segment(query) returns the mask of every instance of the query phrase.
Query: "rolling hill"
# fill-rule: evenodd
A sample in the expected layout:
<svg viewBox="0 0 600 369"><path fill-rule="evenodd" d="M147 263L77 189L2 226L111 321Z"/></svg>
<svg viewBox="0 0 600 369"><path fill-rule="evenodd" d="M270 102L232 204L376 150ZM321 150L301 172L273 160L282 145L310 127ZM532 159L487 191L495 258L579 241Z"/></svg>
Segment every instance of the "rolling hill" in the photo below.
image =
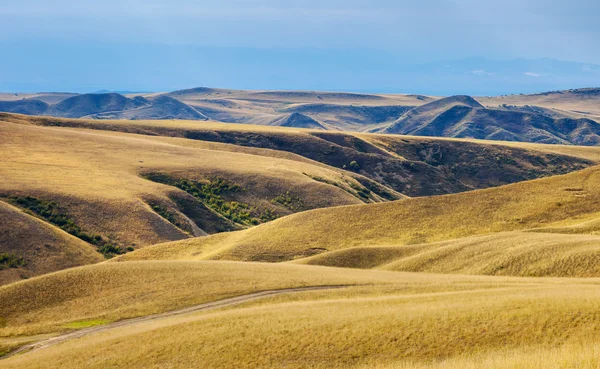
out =
<svg viewBox="0 0 600 369"><path fill-rule="evenodd" d="M288 261L305 259L307 250L319 249L318 256L307 259L309 263L338 266L389 268L395 270L509 275L598 276L600 271L596 266L598 210L600 191L597 185L600 168L596 166L579 172L489 189L450 195L419 198L362 207L348 206L300 213L248 230L221 235L217 237L156 245L126 256L126 260L167 259L209 259L259 261ZM528 230L533 232L510 232Z"/></svg>
<svg viewBox="0 0 600 369"><path fill-rule="evenodd" d="M37 94L0 94L0 111L21 114L76 118L149 120L179 119L262 125L270 125L339 131L374 132L423 136L450 137L557 144L598 145L600 112L596 107L600 101L598 89L591 88L550 92L531 95L517 95L490 97L453 96L445 97L393 94L370 94L304 91L255 91L233 90L200 87L166 93L133 93L125 95L107 92L90 94L43 93Z"/></svg>
<svg viewBox="0 0 600 369"><path fill-rule="evenodd" d="M201 128L195 121L126 121L41 118L5 114L0 117L1 149L7 159L0 166L0 200L5 206L28 213L28 217L43 222L44 227L31 227L33 246L27 243L10 222L2 225L4 252L26 262L0 271L8 281L95 261L102 255L110 257L154 244L249 228L295 213L325 207L366 204L404 199L408 196L424 196L490 187L578 170L598 162L600 158L576 146L569 152L554 153L545 146L533 146L527 149L484 143L368 135L361 136L291 128L231 125L205 122ZM49 251L36 242L50 231L59 234L68 233L88 250L96 250L92 257L41 265ZM309 256L322 252L320 245L301 250L302 255ZM52 249L58 259L67 257L68 249L63 246Z"/></svg>
<svg viewBox="0 0 600 369"><path fill-rule="evenodd" d="M386 133L402 134L422 136L434 136L463 138L467 137L480 139L558 144L597 145L600 141L600 124L592 120L584 118L579 119L552 117L545 111L530 109L528 111L512 109L493 109L485 108L471 97L465 96L455 96L445 98L414 108L403 115L391 125L382 131Z"/></svg>
<svg viewBox="0 0 600 369"><path fill-rule="evenodd" d="M46 262L47 269L36 267L50 251L60 253L70 250L62 244L55 246L49 234L66 232L83 240L78 243L108 256L156 243L244 228L295 212L323 206L343 205L386 200L371 192L363 198L357 193L366 189L357 179L369 184L368 179L289 154L167 137L155 138L141 135L35 126L23 121L19 123L0 122L0 150L5 159L0 166L0 200L45 221L46 226L29 226L31 241L19 233L12 222L2 222L1 230L3 237L1 252L13 252L27 261L18 271L3 269L0 274L27 276L78 264L78 259L62 263ZM35 242L48 237L48 249ZM390 196L402 196L387 188ZM384 186L373 184L377 188L384 190Z"/></svg>
<svg viewBox="0 0 600 369"><path fill-rule="evenodd" d="M593 147L340 132L292 127L227 124L209 121L73 119L0 114L0 153L7 159L0 163L0 215L9 221L0 223L0 293L0 366L8 368L191 368L199 365L214 368L500 368L525 366L529 368L594 367L597 362L600 296L600 212L600 149ZM450 102L437 100L437 109L422 105L421 113L442 112L449 105L486 111L472 98L459 97ZM323 98L338 101L357 97L333 94ZM313 96L283 95L279 98L308 99ZM209 96L224 91L195 91ZM157 101L161 96L142 97Z"/></svg>
<svg viewBox="0 0 600 369"><path fill-rule="evenodd" d="M177 119L204 120L208 118L191 107L175 99L165 96L160 96L147 99L141 96L131 98L115 93L103 93L101 94L85 94L68 97L54 104L49 104L36 98L8 101L0 101L0 111L19 114L77 118L85 117L99 119Z"/></svg>
<svg viewBox="0 0 600 369"><path fill-rule="evenodd" d="M289 115L272 121L272 125L277 125L277 126L298 128L317 129L325 129L325 127L315 120L305 115L298 113L293 113Z"/></svg>
<svg viewBox="0 0 600 369"><path fill-rule="evenodd" d="M280 151L302 156L307 159L363 176L371 181L360 180L369 190L389 200L398 198L384 189L378 189L376 182L408 196L424 196L459 192L479 188L484 188L578 170L597 162L600 158L584 156L596 149L592 149L581 158L582 148L565 149L561 146L550 147L542 146L530 146L526 150L516 146L494 145L487 141L483 148L480 143L459 141L376 135L364 135L263 127L212 123L196 124L192 122L138 122L83 120L64 120L31 118L30 123L47 126L73 127L185 138L196 141L215 142L232 145ZM555 154L555 150L562 150L560 154Z"/></svg>

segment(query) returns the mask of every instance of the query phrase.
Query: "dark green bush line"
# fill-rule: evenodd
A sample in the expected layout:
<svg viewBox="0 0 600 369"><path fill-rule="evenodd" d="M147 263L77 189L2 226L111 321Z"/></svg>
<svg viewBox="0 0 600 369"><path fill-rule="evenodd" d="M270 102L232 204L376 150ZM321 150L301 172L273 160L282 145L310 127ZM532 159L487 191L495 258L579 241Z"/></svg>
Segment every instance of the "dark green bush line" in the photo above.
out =
<svg viewBox="0 0 600 369"><path fill-rule="evenodd" d="M384 187L380 185L373 181L369 179L362 180L360 179L356 179L367 189L384 199L390 201L398 200L399 198L397 196L383 188Z"/></svg>
<svg viewBox="0 0 600 369"><path fill-rule="evenodd" d="M344 188L337 182L331 181L324 178L318 176L314 176L306 173L303 173L303 174L312 179L316 181L324 183L335 186L342 189Z"/></svg>
<svg viewBox="0 0 600 369"><path fill-rule="evenodd" d="M316 181L324 183L335 186L366 203L370 197L369 195L370 191L350 182L346 181L356 192L350 190L344 187L338 183L318 176L314 176L304 173L303 174Z"/></svg>
<svg viewBox="0 0 600 369"><path fill-rule="evenodd" d="M354 189L360 198L365 200L370 199L371 193L371 191L366 188L365 188L354 183L349 183L352 189L353 188Z"/></svg>
<svg viewBox="0 0 600 369"><path fill-rule="evenodd" d="M25 266L26 264L25 260L23 258L16 255L12 253L1 253L0 256L0 270L8 268L17 268Z"/></svg>
<svg viewBox="0 0 600 369"><path fill-rule="evenodd" d="M53 201L43 200L30 196L24 197L13 197L14 202L21 207L44 219L60 228L70 234L96 246L98 251L103 254L106 258L110 258L116 255L124 253L124 250L109 240L106 240L103 236L86 232L79 226L75 222L70 216Z"/></svg>
<svg viewBox="0 0 600 369"><path fill-rule="evenodd" d="M281 194L277 196L271 200L272 203L281 205L295 212L306 210L303 200L297 196L293 196L288 190L285 194Z"/></svg>
<svg viewBox="0 0 600 369"><path fill-rule="evenodd" d="M160 204L156 203L149 203L154 212L155 212L163 218L178 228L186 232L191 232L189 225L181 222L180 221L177 216L166 207Z"/></svg>
<svg viewBox="0 0 600 369"><path fill-rule="evenodd" d="M248 204L235 201L227 201L223 199L222 194L234 193L243 191L243 188L229 181L216 177L212 178L207 182L203 182L185 179L176 179L161 173L148 173L143 176L149 180L174 186L188 193L222 216L236 223L243 225L256 225L278 218L274 213L266 209L257 217L252 214L256 209Z"/></svg>

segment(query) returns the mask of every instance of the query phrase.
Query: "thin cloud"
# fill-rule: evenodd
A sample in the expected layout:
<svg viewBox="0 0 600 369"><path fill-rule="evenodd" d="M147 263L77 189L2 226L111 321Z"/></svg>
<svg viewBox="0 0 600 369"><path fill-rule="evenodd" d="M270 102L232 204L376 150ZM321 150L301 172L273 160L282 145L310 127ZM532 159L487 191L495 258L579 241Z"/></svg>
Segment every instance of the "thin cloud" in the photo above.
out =
<svg viewBox="0 0 600 369"><path fill-rule="evenodd" d="M474 75L478 75L489 76L495 75L495 73L491 72L487 72L487 71L480 69L476 69L478 70L472 70L470 73Z"/></svg>
<svg viewBox="0 0 600 369"><path fill-rule="evenodd" d="M543 76L543 74L532 72L524 72L523 74L530 77L535 77L537 78Z"/></svg>

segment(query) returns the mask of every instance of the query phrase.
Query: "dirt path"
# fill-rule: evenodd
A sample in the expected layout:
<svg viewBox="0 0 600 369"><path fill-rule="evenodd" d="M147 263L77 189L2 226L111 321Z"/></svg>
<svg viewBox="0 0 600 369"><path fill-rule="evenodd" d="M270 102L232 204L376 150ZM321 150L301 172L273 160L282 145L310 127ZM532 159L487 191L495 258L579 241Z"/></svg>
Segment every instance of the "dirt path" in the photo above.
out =
<svg viewBox="0 0 600 369"><path fill-rule="evenodd" d="M153 315L129 319L118 321L104 325L87 328L64 334L26 345L0 358L0 360L22 353L27 353L37 351L66 341L117 328L125 327L154 320L163 319L174 316L209 310L241 304L271 296L288 293L318 290L343 288L348 286L342 285L334 285L332 286L322 286L291 288L276 290L269 290L238 296L217 301L210 302L186 308Z"/></svg>

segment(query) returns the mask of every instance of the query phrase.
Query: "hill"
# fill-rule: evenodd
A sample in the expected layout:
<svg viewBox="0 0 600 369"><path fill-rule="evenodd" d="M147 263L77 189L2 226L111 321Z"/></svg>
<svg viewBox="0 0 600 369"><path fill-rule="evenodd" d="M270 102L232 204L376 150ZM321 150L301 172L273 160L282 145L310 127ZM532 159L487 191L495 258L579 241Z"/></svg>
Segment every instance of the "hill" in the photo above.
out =
<svg viewBox="0 0 600 369"><path fill-rule="evenodd" d="M35 269L45 256L20 238L14 239L8 251L28 261L18 274L15 268L0 270L0 275L10 275L10 280L91 262L101 255L111 257L153 244L248 228L295 213L323 207L377 203L406 198L406 194L420 196L482 188L582 169L600 160L591 149L580 155L575 147L570 151L556 154L542 146L525 149L480 143L370 135L359 136L289 128L230 125L207 122L200 127L193 121L130 121L80 120L4 115L0 117L1 149L7 159L0 166L0 200L32 215L52 229L64 231L80 239L87 249L97 250L96 258L74 263L47 263L48 269ZM322 251L317 245L303 250L301 255L310 256ZM32 227L32 240L44 237L47 233ZM2 224L1 231L13 234L13 224Z"/></svg>
<svg viewBox="0 0 600 369"><path fill-rule="evenodd" d="M599 272L594 263L597 254L596 237L583 237L578 234L596 234L598 214L597 205L600 201L600 188L596 185L600 167L593 167L576 173L514 184L491 189L472 191L460 194L419 198L362 207L351 206L305 212L291 216L248 230L210 238L154 246L126 256L126 260L151 259L216 259L262 261L285 261L305 258L307 250L319 248L319 255L308 262L325 265L371 267L397 262L391 269L407 270L482 273L487 274L597 276ZM500 241L505 235L434 244L429 243L494 233L538 229L536 234L519 233ZM570 236L559 236L555 233L563 233Z"/></svg>
<svg viewBox="0 0 600 369"><path fill-rule="evenodd" d="M600 142L600 124L589 119L579 119L559 117L553 117L543 110L529 109L529 111L510 109L487 109L468 96L456 96L438 100L413 109L406 113L391 125L383 130L386 133L406 134L419 136L466 137L481 139L559 144L596 145Z"/></svg>
<svg viewBox="0 0 600 369"><path fill-rule="evenodd" d="M0 111L4 112L31 115L44 115L48 110L50 106L46 103L42 101L38 100L30 100L22 99L24 100L6 101L0 101Z"/></svg>
<svg viewBox="0 0 600 369"><path fill-rule="evenodd" d="M204 120L208 118L193 108L175 99L165 96L160 96L148 98L141 96L130 98L117 93L94 93L69 96L59 100L55 103L49 104L34 97L20 100L0 101L0 111L20 114L75 118L87 117L97 119L177 119Z"/></svg>
<svg viewBox="0 0 600 369"><path fill-rule="evenodd" d="M583 154L582 148L567 149L563 147L531 146L525 149L503 145L494 145L489 142L471 142L377 135L362 135L316 131L208 123L200 125L189 122L174 124L167 122L144 122L59 120L32 118L31 123L49 126L75 127L167 136L287 152L352 173L361 175L361 182L370 192L389 200L399 198L391 192L378 188L377 183L408 196L424 196L460 192L478 188L484 188L578 170L598 161L600 157L586 157L595 148ZM560 154L555 154L555 150L562 150Z"/></svg>
<svg viewBox="0 0 600 369"><path fill-rule="evenodd" d="M0 166L0 200L34 215L48 227L29 227L31 241L19 235L13 222L2 222L0 232L7 237L2 246L28 261L24 269L35 273L37 263L42 263L48 252L66 253L61 257L68 258L68 248L54 247L48 230L57 227L82 240L79 245L98 250L97 257L103 254L108 257L151 244L249 227L289 214L318 207L364 203L386 200L372 192L367 193L360 181L371 184L366 178L317 163L287 153L164 137L154 137L121 133L34 126L22 119L19 123L0 122L0 151L5 159ZM71 264L47 261L44 271L76 265L79 259L73 258ZM52 249L37 251L41 244L30 247L30 243L45 238ZM394 198L402 196L373 182L371 187L380 189ZM0 275L16 273L11 269L3 269ZM364 198L358 195L359 191L365 193ZM31 273L20 273L25 277Z"/></svg>
<svg viewBox="0 0 600 369"><path fill-rule="evenodd" d="M600 100L600 88L583 88L579 89L575 89L559 91L553 91L527 95L522 94L491 97L479 97L477 98L483 105L492 107L499 106L504 104L522 106L528 105L561 110L568 113L573 113L596 120L600 117L600 108L598 108Z"/></svg>
<svg viewBox="0 0 600 369"><path fill-rule="evenodd" d="M298 113L293 113L283 118L275 120L272 124L284 127L302 128L315 129L325 129L325 127L315 120L305 115Z"/></svg>
<svg viewBox="0 0 600 369"><path fill-rule="evenodd" d="M130 99L122 95L114 93L108 93L104 94L86 94L74 96L66 99L52 106L48 115L53 115L62 117L77 118L95 114L133 109L146 105L146 99Z"/></svg>
<svg viewBox="0 0 600 369"><path fill-rule="evenodd" d="M96 252L95 248L83 241L37 218L25 213L18 208L0 201L0 215L2 222L0 229L0 285L6 284L36 275L44 274L58 270L102 261L103 257Z"/></svg>
<svg viewBox="0 0 600 369"><path fill-rule="evenodd" d="M550 92L531 95L516 95L492 97L472 97L463 95L446 97L400 94L368 94L337 92L299 91L256 91L234 90L200 87L166 93L133 93L125 95L108 92L89 94L43 93L37 94L0 94L0 111L23 114L75 118L112 119L173 119L204 120L259 125L281 125L295 127L338 131L373 132L426 136L449 137L558 144L599 145L599 133L600 111L596 107L600 101L598 89L592 88Z"/></svg>
<svg viewBox="0 0 600 369"><path fill-rule="evenodd" d="M405 112L415 107L408 105L371 106L363 105L325 104L324 103L316 104L307 103L305 104L294 104L291 106L282 108L281 111L286 112L291 112L303 114L318 120L333 127L340 128L351 131L363 131L367 129L374 129L375 126L389 124L395 120Z"/></svg>

